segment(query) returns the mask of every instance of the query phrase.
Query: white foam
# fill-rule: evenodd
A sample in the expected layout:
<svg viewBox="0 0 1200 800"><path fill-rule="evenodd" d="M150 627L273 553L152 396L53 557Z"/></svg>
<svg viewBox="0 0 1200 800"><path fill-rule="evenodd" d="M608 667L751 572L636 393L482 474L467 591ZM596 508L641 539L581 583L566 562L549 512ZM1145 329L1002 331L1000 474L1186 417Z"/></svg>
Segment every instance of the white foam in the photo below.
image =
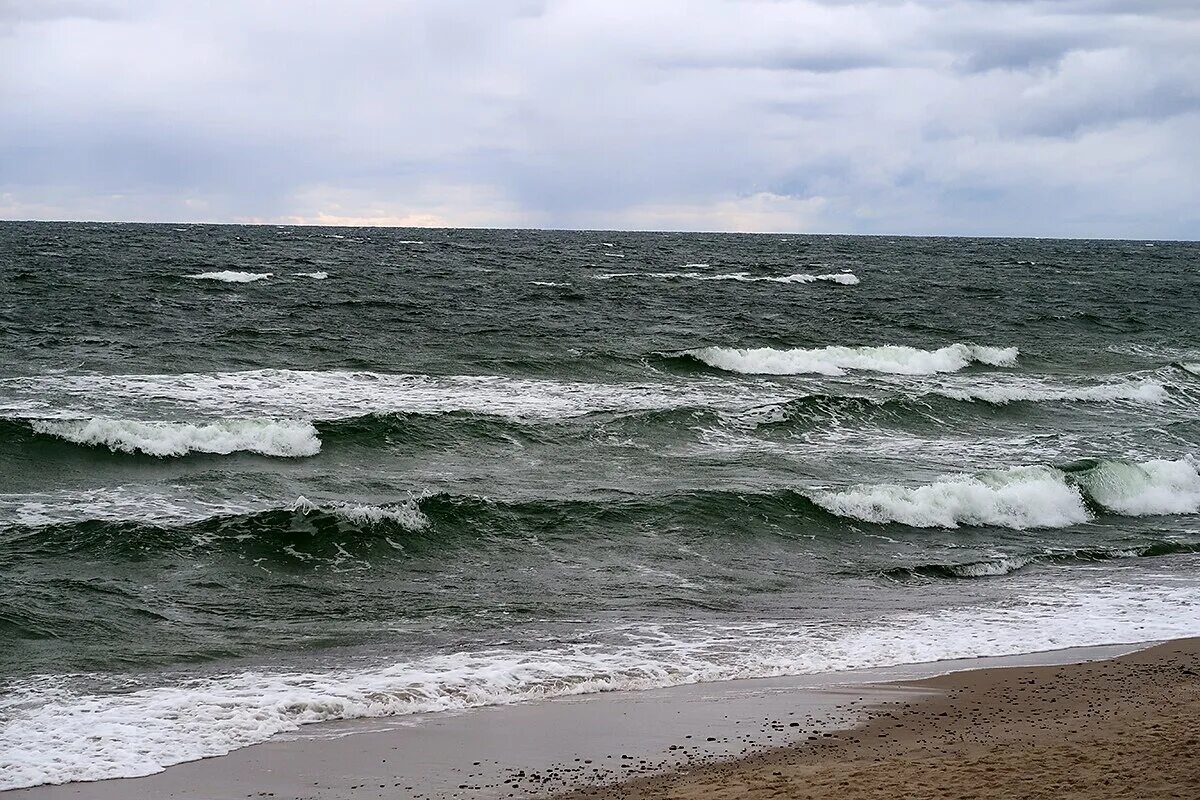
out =
<svg viewBox="0 0 1200 800"><path fill-rule="evenodd" d="M566 283L550 281L531 281L532 285L547 287L570 287L571 283Z"/></svg>
<svg viewBox="0 0 1200 800"><path fill-rule="evenodd" d="M327 511L356 524L371 524L387 521L396 522L411 531L422 530L430 525L430 519L421 511L418 499L412 498L400 504L384 506L338 503L326 505L316 504L301 495L292 506L292 511Z"/></svg>
<svg viewBox="0 0 1200 800"><path fill-rule="evenodd" d="M71 408L77 416L129 416L150 417L178 413L180 406L205 417L252 416L333 420L370 414L464 412L506 417L518 421L568 418L596 412L640 412L688 407L739 408L770 402L783 402L792 396L781 387L750 387L707 377L702 380L667 383L595 383L486 376L446 376L338 371L255 370L242 372L188 373L173 375L48 375L25 378L0 379L0 414L47 417L52 413L39 410L53 397L51 408Z"/></svg>
<svg viewBox="0 0 1200 800"><path fill-rule="evenodd" d="M1108 510L1126 516L1200 513L1200 478L1195 463L1191 459L1175 460L1153 460L1140 463L1105 461L1080 476L1079 481L1085 492L1096 502Z"/></svg>
<svg viewBox="0 0 1200 800"><path fill-rule="evenodd" d="M400 244L421 245L425 244L425 242L421 240L400 240L396 243Z"/></svg>
<svg viewBox="0 0 1200 800"><path fill-rule="evenodd" d="M1153 460L1139 463L1104 461L1089 469L1068 473L1049 466L1025 466L970 475L951 476L916 488L889 484L862 485L839 491L820 490L807 494L811 500L833 514L880 524L896 523L917 527L994 526L1015 529L1068 527L1093 519L1084 497L1108 512L1121 515L1188 514L1200 512L1200 477L1193 459L1173 460Z"/></svg>
<svg viewBox="0 0 1200 800"><path fill-rule="evenodd" d="M13 494L0 494L0 525L41 526L88 521L139 522L160 525L180 525L216 517L270 510L272 502L256 495L245 495L236 501L226 500L214 501L195 497L183 491L175 494L164 494L164 487L128 484L95 489Z"/></svg>
<svg viewBox="0 0 1200 800"><path fill-rule="evenodd" d="M1064 474L1051 468L1034 466L1015 468L966 476L955 476L931 484L915 487L892 485L864 485L841 491L817 491L809 494L810 499L833 514L880 524L895 523L924 528L953 528L963 525L985 525L1016 529L1065 527L1088 521L1091 517L1077 488L1068 482Z"/></svg>
<svg viewBox="0 0 1200 800"><path fill-rule="evenodd" d="M273 277L273 273L256 273L225 270L227 271L209 272L187 276L188 277L194 279L212 280L231 283L247 283L267 279Z"/></svg>
<svg viewBox="0 0 1200 800"><path fill-rule="evenodd" d="M1184 362L1179 365L1182 369L1194 375L1200 376L1200 362Z"/></svg>
<svg viewBox="0 0 1200 800"><path fill-rule="evenodd" d="M307 277L318 280L323 280L329 278L329 273L324 271L318 271L316 272L303 272L295 273L296 276L303 277Z"/></svg>
<svg viewBox="0 0 1200 800"><path fill-rule="evenodd" d="M139 452L159 457L182 456L190 452L225 454L241 451L281 457L299 457L317 455L322 445L311 422L276 420L223 420L197 423L131 420L97 417L84 420L33 420L29 423L36 432L55 436L77 444L106 446L115 451L134 453Z"/></svg>
<svg viewBox="0 0 1200 800"><path fill-rule="evenodd" d="M1034 561L1034 557L1008 556L1002 556L991 560L955 565L948 567L949 571L960 577L968 578L981 577L996 577L1010 574L1026 566Z"/></svg>
<svg viewBox="0 0 1200 800"><path fill-rule="evenodd" d="M1168 396L1164 383L1150 379L1133 382L1112 383L1090 386L1048 385L1041 383L966 386L958 387L940 387L930 393L957 400L970 401L982 401L995 404L1005 404L1024 401L1041 402L1102 402L1127 401L1158 404L1166 402Z"/></svg>
<svg viewBox="0 0 1200 800"><path fill-rule="evenodd" d="M847 285L857 285L861 279L850 273L836 273L815 275L801 273L783 276L773 276L753 275L747 272L730 273L713 275L696 272L623 272L621 273L604 273L594 276L597 280L608 280L632 277L642 277L662 279L687 279L703 281L724 281L790 283L813 283L819 281L824 281ZM706 265L685 265L689 266L708 266Z"/></svg>
<svg viewBox="0 0 1200 800"><path fill-rule="evenodd" d="M924 615L898 614L855 627L799 625L782 620L718 626L695 623L579 631L574 642L550 643L531 651L501 649L442 655L357 669L320 672L253 670L202 678L181 678L162 685L144 688L145 675L128 685L144 687L104 695L80 693L54 677L11 682L0 702L0 789L151 774L175 763L223 754L313 722L443 711L605 691L640 689L728 679L781 676L1112 643L1175 638L1200 634L1199 590L1189 586L1119 585L1100 581L1079 590L1056 586L1012 596L1002 607L951 608ZM599 647L592 639L623 643Z"/></svg>
<svg viewBox="0 0 1200 800"><path fill-rule="evenodd" d="M793 349L709 347L686 351L692 356L716 368L739 373L784 375L810 373L832 376L844 375L847 370L862 370L898 374L918 375L958 371L976 362L996 366L1013 366L1019 353L1016 347L998 348L957 343L935 350L925 350L912 347L891 345L859 347L832 346L812 349L798 348Z"/></svg>

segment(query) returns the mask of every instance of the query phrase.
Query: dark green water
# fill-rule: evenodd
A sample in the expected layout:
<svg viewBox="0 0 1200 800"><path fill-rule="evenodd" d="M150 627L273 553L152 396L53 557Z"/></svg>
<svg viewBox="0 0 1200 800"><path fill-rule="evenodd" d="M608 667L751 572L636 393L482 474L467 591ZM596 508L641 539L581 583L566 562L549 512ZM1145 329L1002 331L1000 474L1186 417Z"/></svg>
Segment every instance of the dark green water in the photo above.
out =
<svg viewBox="0 0 1200 800"><path fill-rule="evenodd" d="M0 223L0 787L135 774L238 747L309 721L449 709L564 694L1200 634L1198 438L1200 431L1200 245L1190 243ZM111 726L102 742L76 734L96 723Z"/></svg>

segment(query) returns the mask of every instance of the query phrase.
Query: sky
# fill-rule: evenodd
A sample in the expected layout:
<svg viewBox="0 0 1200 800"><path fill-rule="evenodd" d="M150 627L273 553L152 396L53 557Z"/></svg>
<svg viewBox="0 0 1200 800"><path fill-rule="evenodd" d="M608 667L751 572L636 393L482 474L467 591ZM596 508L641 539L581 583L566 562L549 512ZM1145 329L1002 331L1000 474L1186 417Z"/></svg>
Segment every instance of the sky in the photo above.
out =
<svg viewBox="0 0 1200 800"><path fill-rule="evenodd" d="M0 0L0 219L149 221L1200 239L1200 0L326 0Z"/></svg>

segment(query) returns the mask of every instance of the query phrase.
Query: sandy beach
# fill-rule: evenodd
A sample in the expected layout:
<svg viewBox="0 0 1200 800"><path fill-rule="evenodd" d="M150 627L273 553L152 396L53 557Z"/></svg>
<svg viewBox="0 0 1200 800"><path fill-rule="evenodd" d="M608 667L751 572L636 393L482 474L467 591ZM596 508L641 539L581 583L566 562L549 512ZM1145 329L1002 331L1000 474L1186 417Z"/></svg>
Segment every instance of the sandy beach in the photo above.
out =
<svg viewBox="0 0 1200 800"><path fill-rule="evenodd" d="M953 673L910 685L934 691L918 702L887 703L872 711L872 719L860 728L731 762L719 763L570 796L612 799L773 798L859 800L869 798L1087 798L1200 798L1200 639L1174 641L1109 661L1048 667L992 669Z"/></svg>

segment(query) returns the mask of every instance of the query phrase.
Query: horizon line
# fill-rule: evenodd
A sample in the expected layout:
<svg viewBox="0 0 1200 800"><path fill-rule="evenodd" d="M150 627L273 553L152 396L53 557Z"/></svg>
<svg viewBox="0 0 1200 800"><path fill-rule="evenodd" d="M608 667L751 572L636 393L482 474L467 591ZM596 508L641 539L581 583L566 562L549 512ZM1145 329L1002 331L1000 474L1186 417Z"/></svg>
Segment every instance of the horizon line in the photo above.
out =
<svg viewBox="0 0 1200 800"><path fill-rule="evenodd" d="M228 221L222 222L65 219L0 219L0 224L33 224L56 225L75 224L98 225L224 226L290 228L321 228L387 230L430 230L521 231L551 233L619 233L751 236L856 237L865 238L957 239L1038 240L1120 242L1137 242L1187 244L1200 243L1200 238L1137 238L1081 236L998 234L865 233L757 231L685 229L553 227L503 227L472 225L453 226L449 225L414 226L396 225L360 225L302 222Z"/></svg>

